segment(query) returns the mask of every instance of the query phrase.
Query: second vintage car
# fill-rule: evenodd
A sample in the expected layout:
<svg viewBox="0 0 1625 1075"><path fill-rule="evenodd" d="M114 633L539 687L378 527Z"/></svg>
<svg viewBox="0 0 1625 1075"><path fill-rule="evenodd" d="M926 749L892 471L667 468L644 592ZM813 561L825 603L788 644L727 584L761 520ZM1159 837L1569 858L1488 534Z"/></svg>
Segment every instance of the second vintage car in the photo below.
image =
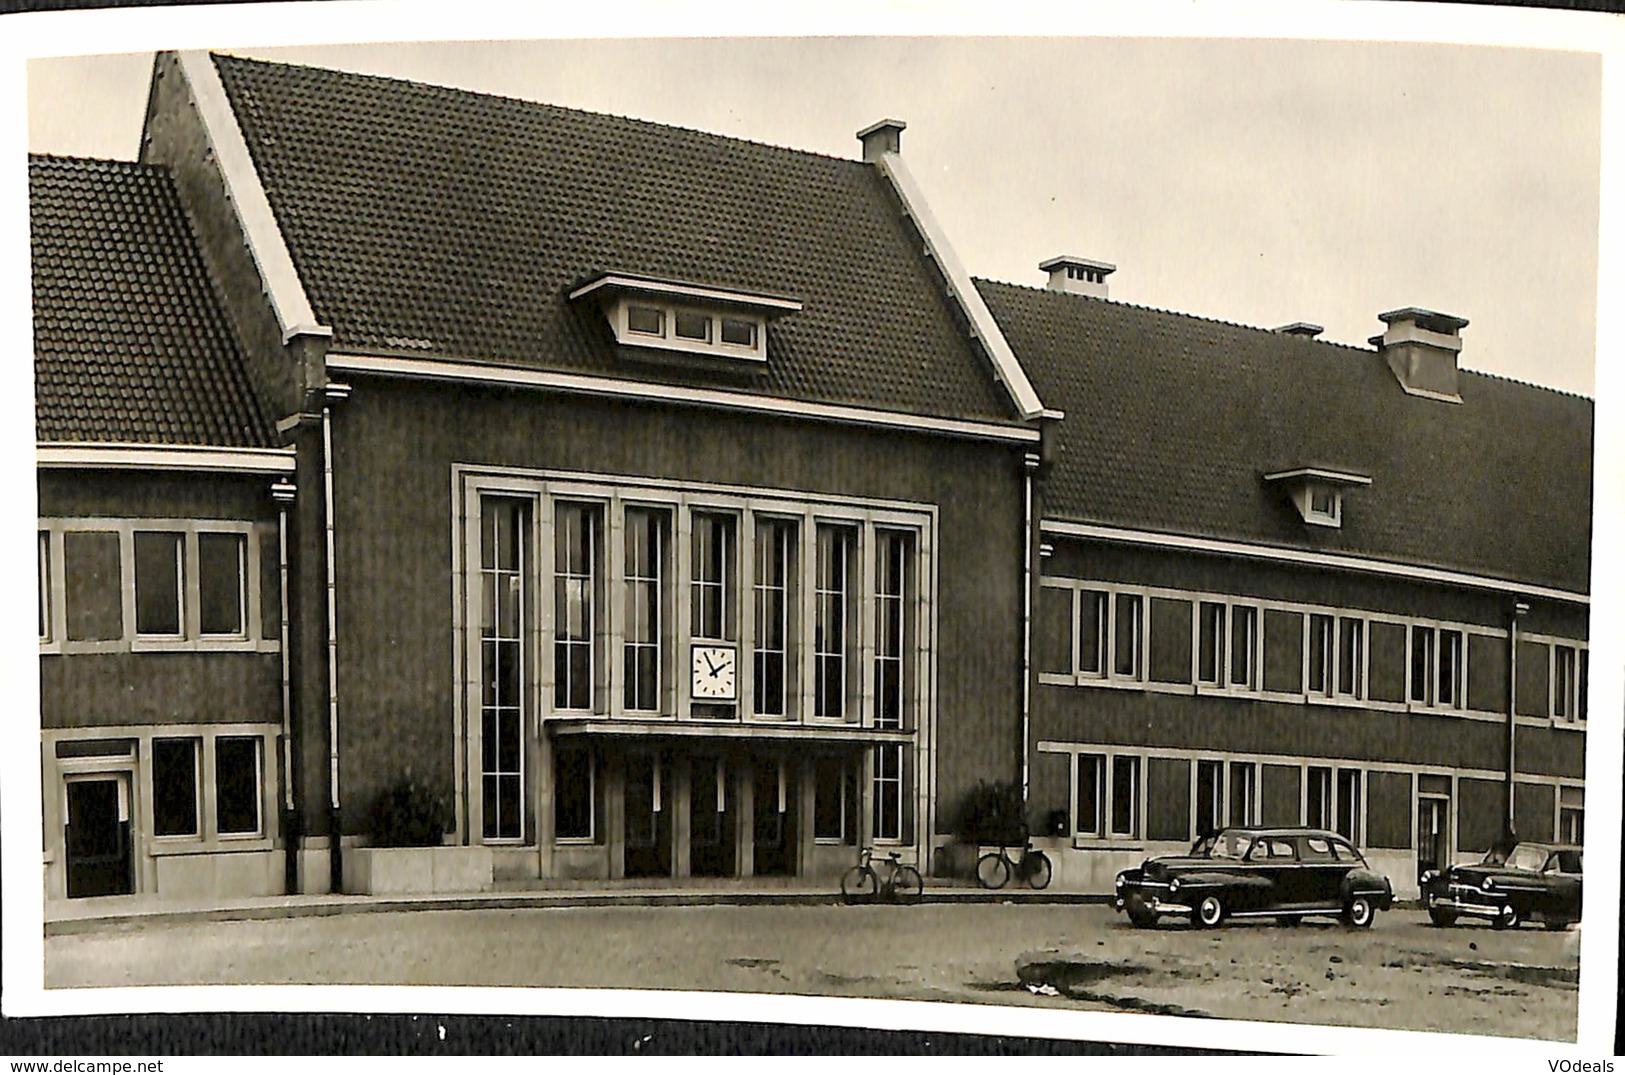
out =
<svg viewBox="0 0 1625 1075"><path fill-rule="evenodd" d="M1519 842L1508 851L1493 851L1480 863L1451 866L1447 871L1429 871L1421 877L1421 899L1435 925L1448 928L1461 917L1483 918L1498 928L1514 928L1524 921L1539 921L1548 929L1563 929L1581 918L1582 886L1582 851L1577 845Z"/></svg>
<svg viewBox="0 0 1625 1075"><path fill-rule="evenodd" d="M1137 926L1152 926L1164 915L1186 916L1198 928L1213 928L1228 918L1272 918L1287 924L1309 916L1333 916L1358 929L1371 925L1376 911L1390 908L1394 899L1388 878L1372 870L1358 850L1342 836L1326 830L1295 828L1228 828L1198 841L1187 856L1148 858L1141 867L1123 871L1117 876L1115 905Z"/></svg>

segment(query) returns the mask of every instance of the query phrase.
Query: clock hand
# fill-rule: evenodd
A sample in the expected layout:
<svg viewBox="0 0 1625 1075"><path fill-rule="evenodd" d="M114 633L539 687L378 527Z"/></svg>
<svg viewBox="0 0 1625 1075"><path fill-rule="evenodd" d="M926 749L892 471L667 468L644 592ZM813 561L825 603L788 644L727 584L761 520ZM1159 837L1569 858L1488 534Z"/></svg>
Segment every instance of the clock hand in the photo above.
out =
<svg viewBox="0 0 1625 1075"><path fill-rule="evenodd" d="M709 673L714 677L718 671L718 667L711 659L709 653L702 653L702 657L709 669Z"/></svg>

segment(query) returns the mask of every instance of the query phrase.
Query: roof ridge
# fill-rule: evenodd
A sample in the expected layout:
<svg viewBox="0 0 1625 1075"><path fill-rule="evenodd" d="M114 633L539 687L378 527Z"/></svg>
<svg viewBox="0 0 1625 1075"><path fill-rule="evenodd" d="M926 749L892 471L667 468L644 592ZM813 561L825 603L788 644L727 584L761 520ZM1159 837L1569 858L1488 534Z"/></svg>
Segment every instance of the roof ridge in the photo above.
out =
<svg viewBox="0 0 1625 1075"><path fill-rule="evenodd" d="M1594 397L1583 393L1534 382L1504 374L1496 373L1460 366L1460 372L1491 380L1499 381L1523 387L1547 392L1555 395L1582 400L1594 404Z"/></svg>
<svg viewBox="0 0 1625 1075"><path fill-rule="evenodd" d="M1090 302L1101 302L1126 308L1146 311L1197 322L1220 325L1280 338L1284 335L1270 328L1167 308L1127 302L1121 300L1054 290L1041 285L1023 284L975 276L973 280L1054 296L1062 300L1080 300ZM1336 348L1368 355L1379 353L1373 348L1332 340L1295 336L1293 338L1311 344Z"/></svg>
<svg viewBox="0 0 1625 1075"><path fill-rule="evenodd" d="M310 64L298 64L240 56L220 51L210 51L211 58L228 60L235 63L316 71L350 78L415 87L472 97L501 101L578 116L612 120L660 131L679 132L721 142L766 149L866 168L872 167L862 160L801 148L756 140L618 113L600 111L453 85Z"/></svg>

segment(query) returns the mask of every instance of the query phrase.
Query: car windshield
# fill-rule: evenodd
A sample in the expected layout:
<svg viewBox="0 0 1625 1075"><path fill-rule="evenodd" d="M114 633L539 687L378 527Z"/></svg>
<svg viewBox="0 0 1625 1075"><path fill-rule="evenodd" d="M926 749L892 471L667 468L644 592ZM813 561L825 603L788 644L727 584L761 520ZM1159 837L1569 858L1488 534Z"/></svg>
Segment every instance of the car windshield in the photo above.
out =
<svg viewBox="0 0 1625 1075"><path fill-rule="evenodd" d="M1520 844L1506 858L1504 863L1507 868L1537 872L1541 871L1545 865L1549 852L1546 848L1530 844ZM1493 854L1484 861L1491 864L1499 864L1499 857Z"/></svg>

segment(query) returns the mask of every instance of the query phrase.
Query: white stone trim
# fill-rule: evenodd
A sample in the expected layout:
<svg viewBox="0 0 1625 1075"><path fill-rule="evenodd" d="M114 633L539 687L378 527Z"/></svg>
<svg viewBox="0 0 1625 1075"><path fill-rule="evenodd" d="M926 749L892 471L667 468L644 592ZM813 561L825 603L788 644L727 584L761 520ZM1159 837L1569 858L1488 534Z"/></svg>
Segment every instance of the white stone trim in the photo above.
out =
<svg viewBox="0 0 1625 1075"><path fill-rule="evenodd" d="M1589 594L1488 576L1371 558L1119 527L1045 519L1040 523L1043 531L1067 537L1272 561L1364 573L1534 597L1589 606Z"/></svg>
<svg viewBox="0 0 1625 1075"><path fill-rule="evenodd" d="M745 393L510 367L445 358L417 358L335 353L325 358L329 372L442 380L579 393L663 403L673 403L805 419L1012 443L1037 443L1041 435L1037 428L977 421L930 417L841 405L815 403Z"/></svg>
<svg viewBox="0 0 1625 1075"><path fill-rule="evenodd" d="M265 293L277 317L284 343L299 335L332 336L331 329L318 321L296 270L211 55L203 51L184 51L173 54L190 90L240 227L265 287Z"/></svg>
<svg viewBox="0 0 1625 1075"><path fill-rule="evenodd" d="M986 349L993 365L993 371L1005 388L1023 419L1034 419L1044 415L1045 407L948 240L945 232L929 209L921 189L900 156L889 151L875 155L874 165L890 183L922 237L928 252L945 278L950 292L966 315L972 332Z"/></svg>
<svg viewBox="0 0 1625 1075"><path fill-rule="evenodd" d="M295 454L292 448L220 448L207 446L100 442L52 442L36 444L36 465L42 469L87 468L94 469L184 470L198 472L278 475L294 473Z"/></svg>

